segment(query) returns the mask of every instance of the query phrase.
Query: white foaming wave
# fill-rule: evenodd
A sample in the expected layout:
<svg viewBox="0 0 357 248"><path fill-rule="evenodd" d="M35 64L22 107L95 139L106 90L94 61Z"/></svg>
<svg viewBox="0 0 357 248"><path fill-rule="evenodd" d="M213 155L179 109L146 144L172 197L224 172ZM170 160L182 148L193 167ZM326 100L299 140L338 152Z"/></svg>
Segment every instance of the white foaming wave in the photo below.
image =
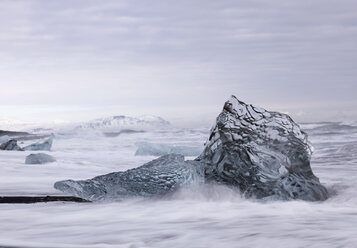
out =
<svg viewBox="0 0 357 248"><path fill-rule="evenodd" d="M170 200L189 201L212 202L240 202L246 200L242 198L240 191L236 188L229 187L227 186L214 183L209 183L201 184L197 183L196 186L193 181L193 186L191 183L188 187L184 187L173 193L162 198L164 200Z"/></svg>
<svg viewBox="0 0 357 248"><path fill-rule="evenodd" d="M122 202L81 204L75 203L43 203L27 205L0 204L0 246L27 247L233 247L354 247L357 242L355 231L357 220L357 159L354 152L357 139L351 131L332 136L310 134L316 150L311 164L314 172L328 189L331 194L327 201L319 202L290 201L261 202L242 198L239 190L216 184L196 185L190 188L184 188L161 199L134 199ZM52 187L54 181L68 178L84 179L115 171L121 171L139 166L153 159L149 157L140 157L134 156L136 149L135 142L140 141L196 146L203 143L207 136L205 132L186 130L167 130L163 132L150 132L120 136L110 139L102 136L99 131L97 135L56 139L51 154L57 158L57 162L46 166L28 166L23 163L26 152L1 152L0 161L0 188L3 193L13 189L15 194L25 190L29 193L58 193Z"/></svg>
<svg viewBox="0 0 357 248"><path fill-rule="evenodd" d="M327 125L327 123L299 123L299 127L300 126L302 130L313 129L321 127Z"/></svg>
<svg viewBox="0 0 357 248"><path fill-rule="evenodd" d="M352 126L353 127L357 127L357 121L344 121L340 123L343 125Z"/></svg>

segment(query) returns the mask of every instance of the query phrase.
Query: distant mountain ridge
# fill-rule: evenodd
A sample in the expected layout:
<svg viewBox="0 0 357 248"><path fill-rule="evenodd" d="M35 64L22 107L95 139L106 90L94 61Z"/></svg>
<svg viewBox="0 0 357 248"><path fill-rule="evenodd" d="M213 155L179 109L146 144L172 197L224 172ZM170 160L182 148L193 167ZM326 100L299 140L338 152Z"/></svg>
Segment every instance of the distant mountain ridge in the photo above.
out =
<svg viewBox="0 0 357 248"><path fill-rule="evenodd" d="M96 119L82 124L76 127L78 129L89 129L87 128L96 129L109 129L132 128L157 128L161 127L161 128L170 126L170 122L169 122L162 118L157 116L147 115L142 116L138 117L134 117L122 115L113 116L109 117Z"/></svg>
<svg viewBox="0 0 357 248"><path fill-rule="evenodd" d="M156 129L166 128L171 126L170 122L158 116L149 115L145 115L137 117L128 116L124 115L117 115L108 117L95 119L87 121L79 122L57 123L54 122L50 123L28 123L20 121L0 119L0 130L11 131L23 131L33 133L49 133L61 131L62 132L90 129L96 129L111 132L111 131L116 132L125 129L137 130Z"/></svg>

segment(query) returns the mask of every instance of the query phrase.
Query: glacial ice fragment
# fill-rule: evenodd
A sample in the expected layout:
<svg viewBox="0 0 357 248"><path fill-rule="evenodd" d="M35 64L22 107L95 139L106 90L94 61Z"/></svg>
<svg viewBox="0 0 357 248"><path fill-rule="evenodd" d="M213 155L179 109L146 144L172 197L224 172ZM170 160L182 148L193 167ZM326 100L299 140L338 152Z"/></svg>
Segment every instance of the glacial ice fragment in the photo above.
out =
<svg viewBox="0 0 357 248"><path fill-rule="evenodd" d="M53 136L52 136L45 141L41 143L40 142L33 144L27 146L23 148L24 150L35 151L39 151L41 150L46 151L50 151L52 146L53 140Z"/></svg>
<svg viewBox="0 0 357 248"><path fill-rule="evenodd" d="M18 147L17 140L13 139L12 139L0 145L0 150L8 150L19 151L23 151L23 150L19 145Z"/></svg>
<svg viewBox="0 0 357 248"><path fill-rule="evenodd" d="M43 164L53 162L57 161L56 160L53 156L43 153L39 153L35 154L31 154L26 157L25 164Z"/></svg>
<svg viewBox="0 0 357 248"><path fill-rule="evenodd" d="M0 145L8 141L9 139L10 141L10 137L7 135L4 135L0 136Z"/></svg>
<svg viewBox="0 0 357 248"><path fill-rule="evenodd" d="M184 161L184 156L173 154L165 155L140 167L123 172L116 172L86 180L79 181L67 180L54 183L55 188L84 199L93 201L100 200L119 200L131 196L151 196L160 195L171 192L184 185L189 185L194 182L202 183L211 181L238 187L244 196L262 199L274 199L285 200L298 199L314 201L327 199L328 195L326 188L321 185L318 178L314 175L310 166L310 160L312 148L308 141L307 136L291 118L287 115L275 112L271 112L243 103L233 96L225 104L223 109L217 118L201 155L194 161Z"/></svg>
<svg viewBox="0 0 357 248"><path fill-rule="evenodd" d="M184 161L184 156L175 154L169 154L154 160L139 167L122 172L116 172L105 175L99 176L89 180L82 180L78 181L68 180L56 182L54 186L57 189L75 196L91 201L107 201L120 200L134 196L140 196L144 197L162 195L172 192L180 187L197 182L203 182L204 169L201 163L194 161Z"/></svg>
<svg viewBox="0 0 357 248"><path fill-rule="evenodd" d="M136 151L135 155L138 156L160 156L173 153L176 154L180 154L186 156L197 156L201 153L201 149L196 147L184 146L172 146L165 144L158 144L146 142L137 142L136 144L138 148Z"/></svg>
<svg viewBox="0 0 357 248"><path fill-rule="evenodd" d="M247 197L283 199L323 200L327 199L327 190L320 183L318 178L314 175L310 166L310 160L312 148L307 139L307 134L300 130L299 126L287 115L276 112L271 112L243 103L233 96L225 104L223 110L216 119L216 123L212 129L204 150L196 160L205 163L205 177L207 181L211 180L238 187Z"/></svg>

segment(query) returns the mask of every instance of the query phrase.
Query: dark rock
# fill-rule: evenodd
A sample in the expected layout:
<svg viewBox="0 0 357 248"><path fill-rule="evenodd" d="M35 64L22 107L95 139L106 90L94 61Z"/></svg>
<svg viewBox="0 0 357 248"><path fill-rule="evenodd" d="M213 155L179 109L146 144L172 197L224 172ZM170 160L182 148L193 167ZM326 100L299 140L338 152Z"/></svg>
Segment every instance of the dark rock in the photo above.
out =
<svg viewBox="0 0 357 248"><path fill-rule="evenodd" d="M4 130L0 130L0 136L8 135L9 136L23 136L30 135L29 133L25 132L9 131Z"/></svg>
<svg viewBox="0 0 357 248"><path fill-rule="evenodd" d="M81 202L85 203L86 202L88 203L89 201L76 197L70 196L0 196L0 204L24 204L41 203L58 201L67 202L76 202L81 203Z"/></svg>

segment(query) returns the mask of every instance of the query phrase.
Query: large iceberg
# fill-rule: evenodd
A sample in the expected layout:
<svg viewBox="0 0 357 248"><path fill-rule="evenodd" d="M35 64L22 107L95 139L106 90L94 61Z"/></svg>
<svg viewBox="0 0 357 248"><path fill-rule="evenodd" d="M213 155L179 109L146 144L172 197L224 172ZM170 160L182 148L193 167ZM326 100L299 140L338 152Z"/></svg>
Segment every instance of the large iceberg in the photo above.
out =
<svg viewBox="0 0 357 248"><path fill-rule="evenodd" d="M319 180L313 173L310 166L310 160L312 148L307 139L307 135L301 131L298 125L287 115L275 112L271 112L243 103L233 96L225 104L223 110L219 115L201 154L195 161L184 161L184 156L172 154L165 155L138 168L122 172L117 172L87 180L78 181L68 180L55 183L55 188L90 201L105 200L120 200L130 196L151 196L160 195L171 192L184 185L189 185L193 183L208 183L213 182L239 188L244 196L266 200L275 199L285 200L298 199L314 201L327 199L328 195L327 190L320 184Z"/></svg>
<svg viewBox="0 0 357 248"><path fill-rule="evenodd" d="M160 156L168 154L180 154L186 156L197 156L201 153L201 149L197 147L183 146L177 146L175 145L173 146L165 144L158 144L146 142L137 142L136 145L138 148L136 151L135 155L138 156Z"/></svg>
<svg viewBox="0 0 357 248"><path fill-rule="evenodd" d="M324 200L328 197L326 188L321 185L318 178L314 175L310 166L310 160L312 152L312 147L308 141L307 136L288 115L276 112L271 112L243 103L233 96L225 104L223 110L216 119L216 123L211 130L209 138L202 153L196 160L205 164L205 175L206 181L213 181L236 186L248 197L283 199Z"/></svg>

